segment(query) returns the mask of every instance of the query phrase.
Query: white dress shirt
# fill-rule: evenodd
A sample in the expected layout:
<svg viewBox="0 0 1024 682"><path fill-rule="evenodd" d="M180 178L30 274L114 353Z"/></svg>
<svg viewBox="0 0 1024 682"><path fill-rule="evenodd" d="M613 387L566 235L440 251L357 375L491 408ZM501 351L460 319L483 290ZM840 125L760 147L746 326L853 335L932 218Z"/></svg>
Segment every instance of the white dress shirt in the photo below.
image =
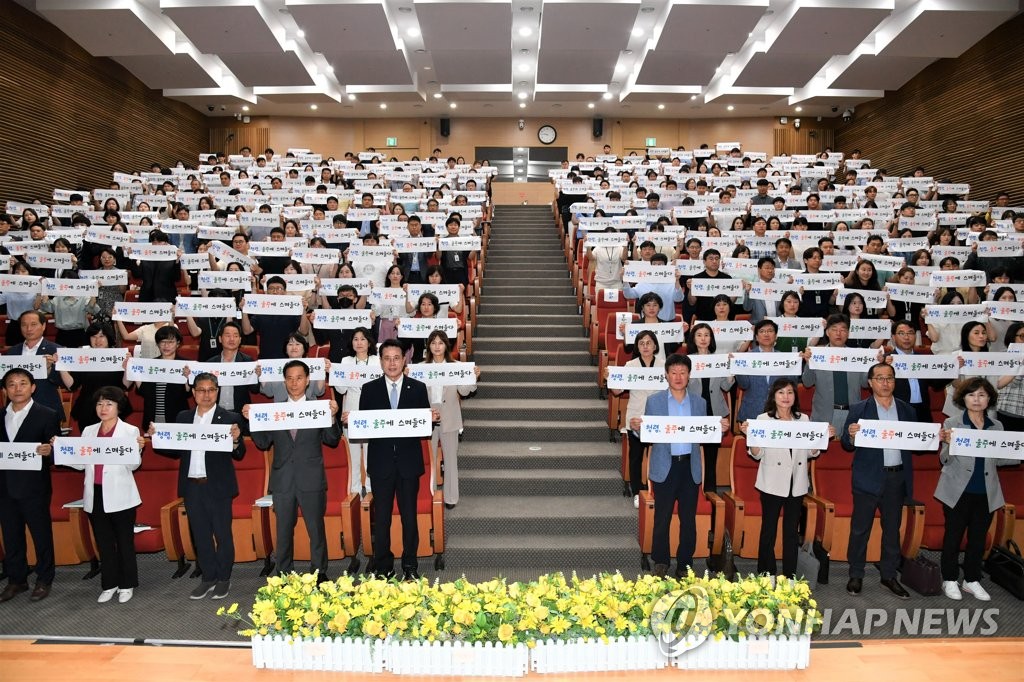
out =
<svg viewBox="0 0 1024 682"><path fill-rule="evenodd" d="M207 477L206 462L206 451L192 451L189 465L188 478L194 478L198 479ZM216 408L216 406L207 411L205 415L200 415L198 408L196 411L193 424L207 426L213 424L213 418Z"/></svg>
<svg viewBox="0 0 1024 682"><path fill-rule="evenodd" d="M34 402L31 398L21 411L15 411L12 404L8 404L5 414L5 425L8 437L11 442L16 442L16 437Z"/></svg>

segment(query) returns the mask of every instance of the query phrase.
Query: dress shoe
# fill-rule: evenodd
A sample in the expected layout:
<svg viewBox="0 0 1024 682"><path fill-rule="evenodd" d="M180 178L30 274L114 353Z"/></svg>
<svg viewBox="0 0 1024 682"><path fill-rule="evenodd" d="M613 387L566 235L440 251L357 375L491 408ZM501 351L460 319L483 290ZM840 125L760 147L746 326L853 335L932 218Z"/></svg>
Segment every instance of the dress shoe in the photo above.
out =
<svg viewBox="0 0 1024 682"><path fill-rule="evenodd" d="M133 596L133 588L128 588L124 589L118 589L118 603L125 603L131 600Z"/></svg>
<svg viewBox="0 0 1024 682"><path fill-rule="evenodd" d="M118 591L118 588L111 588L102 591L97 600L97 603L106 603L110 601Z"/></svg>
<svg viewBox="0 0 1024 682"><path fill-rule="evenodd" d="M189 598L195 600L199 600L204 598L215 589L216 583L212 581L207 582L202 582L190 593Z"/></svg>
<svg viewBox="0 0 1024 682"><path fill-rule="evenodd" d="M669 567L667 564L654 564L653 575L659 578L664 578L667 574Z"/></svg>
<svg viewBox="0 0 1024 682"><path fill-rule="evenodd" d="M846 589L849 595L859 595L862 590L862 578L850 578L847 584Z"/></svg>
<svg viewBox="0 0 1024 682"><path fill-rule="evenodd" d="M445 503L445 506L446 510L451 510L455 508L456 506L455 504Z"/></svg>
<svg viewBox="0 0 1024 682"><path fill-rule="evenodd" d="M969 582L965 581L962 586L963 593L964 592L971 595L980 601L990 601L991 598L988 592L976 581Z"/></svg>
<svg viewBox="0 0 1024 682"><path fill-rule="evenodd" d="M49 584L41 583L36 583L36 584L29 598L33 602L41 601L50 595L51 586Z"/></svg>
<svg viewBox="0 0 1024 682"><path fill-rule="evenodd" d="M230 580L218 581L212 594L210 599L217 600L222 599L228 596L230 588Z"/></svg>
<svg viewBox="0 0 1024 682"><path fill-rule="evenodd" d="M910 595L907 591L898 581L894 576L893 578L881 580L881 585L888 589L897 597L901 599L906 600L910 598Z"/></svg>
<svg viewBox="0 0 1024 682"><path fill-rule="evenodd" d="M404 570L403 581L416 581L420 580L420 574L415 570Z"/></svg>
<svg viewBox="0 0 1024 682"><path fill-rule="evenodd" d="M5 589L0 594L0 602L5 602L10 600L19 593L24 592L28 590L28 585L25 583L17 584L13 583L9 583Z"/></svg>

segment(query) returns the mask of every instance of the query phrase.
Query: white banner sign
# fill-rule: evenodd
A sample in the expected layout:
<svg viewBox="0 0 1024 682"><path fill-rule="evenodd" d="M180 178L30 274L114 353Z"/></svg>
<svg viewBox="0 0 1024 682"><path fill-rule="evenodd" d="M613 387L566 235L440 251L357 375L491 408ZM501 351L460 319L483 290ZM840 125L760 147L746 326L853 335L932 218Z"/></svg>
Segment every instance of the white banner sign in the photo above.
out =
<svg viewBox="0 0 1024 682"><path fill-rule="evenodd" d="M982 304L967 304L965 305L929 305L924 308L924 320L929 324L943 323L960 324L976 320L987 321L986 307Z"/></svg>
<svg viewBox="0 0 1024 682"><path fill-rule="evenodd" d="M749 341L752 337L752 326L749 321L744 320L730 321L715 321L706 322L712 328L716 342L731 341Z"/></svg>
<svg viewBox="0 0 1024 682"><path fill-rule="evenodd" d="M1018 374L1024 365L1024 356L1019 353L1003 352L960 352L959 356L965 361L960 368L960 376L977 376L1010 375Z"/></svg>
<svg viewBox="0 0 1024 682"><path fill-rule="evenodd" d="M891 335L891 321L887 319L861 319L857 320L851 320L849 334L849 338L857 340L864 339L872 340L881 339L888 339Z"/></svg>
<svg viewBox="0 0 1024 682"><path fill-rule="evenodd" d="M744 292L743 285L743 281L738 279L724 279L720 278L712 279L695 277L689 280L689 294L696 297L714 297L722 294L734 298L742 296Z"/></svg>
<svg viewBox="0 0 1024 682"><path fill-rule="evenodd" d="M425 293L433 293L438 299L439 303L451 305L461 301L462 291L459 284L408 284L408 300L415 303Z"/></svg>
<svg viewBox="0 0 1024 682"><path fill-rule="evenodd" d="M795 447L814 450L824 450L828 448L828 435L829 423L823 422L785 421L774 419L760 420L755 419L747 421L746 437L748 447L774 447L791 448Z"/></svg>
<svg viewBox="0 0 1024 682"><path fill-rule="evenodd" d="M125 374L125 378L130 381L170 383L175 384L185 384L186 380L182 372L183 368L191 362L184 360L171 360L140 358L130 358Z"/></svg>
<svg viewBox="0 0 1024 682"><path fill-rule="evenodd" d="M152 437L152 444L155 449L162 449L196 451L230 452L234 449L230 424L211 424L207 425L171 423L154 423L155 431Z"/></svg>
<svg viewBox="0 0 1024 682"><path fill-rule="evenodd" d="M690 375L691 379L695 378L726 377L731 376L730 363L730 359L728 354L721 354L705 355L693 354L689 356L691 360L691 370Z"/></svg>
<svg viewBox="0 0 1024 682"><path fill-rule="evenodd" d="M747 294L747 298L752 300L775 301L780 301L784 293L792 289L792 285L777 283L766 283L761 281L752 283L750 288Z"/></svg>
<svg viewBox="0 0 1024 682"><path fill-rule="evenodd" d="M823 336L824 332L823 320L821 318L781 317L771 317L766 318L774 322L778 327L777 337L811 338Z"/></svg>
<svg viewBox="0 0 1024 682"><path fill-rule="evenodd" d="M79 270L79 278L87 280L94 280L98 282L99 286L123 286L128 284L128 274L126 270L117 269L105 270Z"/></svg>
<svg viewBox="0 0 1024 682"><path fill-rule="evenodd" d="M141 303L137 302L131 303L119 302L115 304L112 319L116 321L129 322L137 324L143 324L168 321L173 321L173 303Z"/></svg>
<svg viewBox="0 0 1024 682"><path fill-rule="evenodd" d="M96 280L82 279L54 279L44 278L42 284L43 294L50 297L55 297L62 296L67 297L90 298L97 296L98 292L98 283Z"/></svg>
<svg viewBox="0 0 1024 682"><path fill-rule="evenodd" d="M42 456L37 453L38 443L0 443L0 470L11 470L40 471L42 467Z"/></svg>
<svg viewBox="0 0 1024 682"><path fill-rule="evenodd" d="M823 271L840 273L852 271L857 265L858 259L855 254L832 254L824 257L821 268L819 268Z"/></svg>
<svg viewBox="0 0 1024 682"><path fill-rule="evenodd" d="M74 267L72 260L72 254L67 252L63 253L57 252L41 252L37 253L27 253L25 257L26 261L30 267L34 268L49 269L70 269Z"/></svg>
<svg viewBox="0 0 1024 682"><path fill-rule="evenodd" d="M383 376L383 371L379 366L355 365L336 363L332 363L330 374L330 385L339 388L346 388L359 387L368 382Z"/></svg>
<svg viewBox="0 0 1024 682"><path fill-rule="evenodd" d="M669 417L644 415L639 433L641 442L652 443L720 443L722 438L721 418L716 416Z"/></svg>
<svg viewBox="0 0 1024 682"><path fill-rule="evenodd" d="M872 366L878 363L879 350L873 349L822 347L813 347L809 363L809 369L814 370L837 372L865 372Z"/></svg>
<svg viewBox="0 0 1024 682"><path fill-rule="evenodd" d="M837 272L828 272L815 274L807 273L796 275L793 279L793 286L797 287L801 287L805 290L826 290L831 291L842 287L842 276Z"/></svg>
<svg viewBox="0 0 1024 682"><path fill-rule="evenodd" d="M912 303L932 304L935 299L935 287L931 286L916 285L916 284L911 285L889 282L885 284L885 290L888 294L891 300Z"/></svg>
<svg viewBox="0 0 1024 682"><path fill-rule="evenodd" d="M951 355L930 355L916 354L910 355L892 354L892 365L897 378L906 379L956 379L959 375L959 363L956 357Z"/></svg>
<svg viewBox="0 0 1024 682"><path fill-rule="evenodd" d="M677 278L675 266L669 265L653 265L648 262L634 261L626 264L624 268L623 280L627 282L639 283L643 282L650 283L673 283Z"/></svg>
<svg viewBox="0 0 1024 682"><path fill-rule="evenodd" d="M370 328L371 324L370 309L353 309L318 309L314 311L313 327L317 329L354 329L358 327Z"/></svg>
<svg viewBox="0 0 1024 682"><path fill-rule="evenodd" d="M332 423L329 400L319 400L311 401L307 400L302 402L272 403L252 403L249 407L249 424L251 432L299 429L329 428Z"/></svg>
<svg viewBox="0 0 1024 682"><path fill-rule="evenodd" d="M357 410L350 412L348 422L348 439L394 438L398 437L421 438L430 436L432 429L432 414L429 408L417 408L413 409Z"/></svg>
<svg viewBox="0 0 1024 682"><path fill-rule="evenodd" d="M255 372L256 362L197 362L185 361L190 370L190 382L200 373L209 373L217 377L220 387L255 384L257 380Z"/></svg>
<svg viewBox="0 0 1024 682"><path fill-rule="evenodd" d="M305 310L302 296L290 295L260 294L248 294L243 298L242 312L251 315L301 315Z"/></svg>
<svg viewBox="0 0 1024 682"><path fill-rule="evenodd" d="M989 317L994 319L1018 321L1024 321L1024 302L1014 302L990 301L983 304Z"/></svg>
<svg viewBox="0 0 1024 682"><path fill-rule="evenodd" d="M5 275L0 276L0 291L7 293L29 293L38 294L42 292L41 284L42 278L38 276L22 275Z"/></svg>
<svg viewBox="0 0 1024 682"><path fill-rule="evenodd" d="M897 422L861 419L857 422L861 427L855 436L854 443L856 447L883 449L905 449L917 451L933 451L938 449L940 424L935 423L913 422Z"/></svg>
<svg viewBox="0 0 1024 682"><path fill-rule="evenodd" d="M450 341L456 338L458 327L458 320L454 318L416 318L404 317L399 319L397 334L399 338L427 338L432 331L439 329L444 331Z"/></svg>
<svg viewBox="0 0 1024 682"><path fill-rule="evenodd" d="M440 386L461 386L474 385L476 381L474 362L455 362L431 363L410 364L407 376L429 385Z"/></svg>
<svg viewBox="0 0 1024 682"><path fill-rule="evenodd" d="M653 332L662 346L667 343L685 343L685 336L682 322L671 322L669 323L654 323L650 324L630 323L626 323L624 338L626 345L632 345L640 332L645 330Z"/></svg>
<svg viewBox="0 0 1024 682"><path fill-rule="evenodd" d="M1010 431L981 430L961 428L953 428L951 432L949 454L955 456L1024 460L1024 432Z"/></svg>
<svg viewBox="0 0 1024 682"><path fill-rule="evenodd" d="M121 465L133 467L139 463L141 455L138 442L133 438L89 438L57 437L54 443L54 463L58 465L81 465L86 464Z"/></svg>
<svg viewBox="0 0 1024 682"><path fill-rule="evenodd" d="M59 348L57 354L58 358L55 368L59 371L84 372L119 371L128 355L128 348Z"/></svg>
<svg viewBox="0 0 1024 682"><path fill-rule="evenodd" d="M153 244L141 245L137 244L126 250L129 251L128 256L133 259L139 261L174 261L178 260L179 254L179 250L177 246L171 245ZM212 244L210 250L213 251Z"/></svg>
<svg viewBox="0 0 1024 682"><path fill-rule="evenodd" d="M237 290L242 290L247 292L252 290L252 276L250 272L234 271L200 271L198 277L199 288L203 290L220 289L232 291Z"/></svg>
<svg viewBox="0 0 1024 682"><path fill-rule="evenodd" d="M731 358L730 369L732 374L763 376L783 376L800 375L802 371L802 360L799 354L775 352L766 353L760 352L734 353Z"/></svg>
<svg viewBox="0 0 1024 682"><path fill-rule="evenodd" d="M930 286L935 287L957 288L960 287L984 287L988 281L985 272L980 270L941 270L931 274L929 280Z"/></svg>
<svg viewBox="0 0 1024 682"><path fill-rule="evenodd" d="M664 367L608 367L607 387L612 390L662 390L668 387Z"/></svg>
<svg viewBox="0 0 1024 682"><path fill-rule="evenodd" d="M0 376L14 368L19 368L24 369L32 374L33 378L37 380L45 380L48 375L45 356L41 355L4 355L0 357Z"/></svg>
<svg viewBox="0 0 1024 682"><path fill-rule="evenodd" d="M842 289L838 291L837 300L837 305L841 306L845 303L846 297L853 293L860 294L864 299L866 308L871 309L882 309L886 307L887 303L887 296L885 292L880 291L853 289Z"/></svg>
<svg viewBox="0 0 1024 682"><path fill-rule="evenodd" d="M181 317L211 317L215 318L236 317L240 314L238 310L236 301L230 297L195 297L177 296L175 307L175 315Z"/></svg>

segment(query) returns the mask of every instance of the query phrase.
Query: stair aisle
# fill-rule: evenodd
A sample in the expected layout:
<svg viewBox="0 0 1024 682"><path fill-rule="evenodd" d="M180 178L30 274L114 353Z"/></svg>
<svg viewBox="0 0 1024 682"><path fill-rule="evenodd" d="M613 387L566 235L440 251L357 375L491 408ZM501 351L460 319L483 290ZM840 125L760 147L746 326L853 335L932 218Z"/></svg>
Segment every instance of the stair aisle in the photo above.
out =
<svg viewBox="0 0 1024 682"><path fill-rule="evenodd" d="M620 570L626 575L637 575L640 567L636 535L637 517L630 500L621 496L619 445L607 442L606 403L598 398L595 374L561 247L549 206L498 206L490 237L478 319L474 325L474 359L482 370L477 395L463 403L465 430L459 454L461 500L446 516L448 569L480 580L500 575L513 579L528 579L552 570L584 574Z"/></svg>

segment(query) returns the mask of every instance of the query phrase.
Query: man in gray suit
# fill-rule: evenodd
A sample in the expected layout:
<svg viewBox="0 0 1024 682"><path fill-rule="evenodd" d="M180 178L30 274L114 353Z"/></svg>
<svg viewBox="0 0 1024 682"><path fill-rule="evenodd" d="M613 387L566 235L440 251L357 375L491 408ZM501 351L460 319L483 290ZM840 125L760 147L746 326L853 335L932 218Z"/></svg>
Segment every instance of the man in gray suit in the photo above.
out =
<svg viewBox="0 0 1024 682"><path fill-rule="evenodd" d="M811 421L832 423L838 433L842 431L851 405L860 401L862 388L867 387L867 375L863 372L831 371L818 369L814 370L805 365L802 375L802 382L805 387L815 387L811 410ZM826 321L825 332L829 347L836 348L848 347L850 320L843 314L833 314ZM810 347L801 353L805 363L809 361L812 351Z"/></svg>
<svg viewBox="0 0 1024 682"><path fill-rule="evenodd" d="M297 519L297 510L301 509L310 541L311 569L318 572L318 581L326 580L328 561L324 519L326 508L327 479L324 467L322 446L334 447L339 444L341 436L340 424L335 420L338 410L337 402L330 400L332 423L329 428L318 428L252 432L251 436L257 447L265 450L273 446L273 459L269 485L273 498L277 535L276 557L280 572L286 574L293 570L293 534ZM288 404L306 402L306 390L310 382L308 366L302 360L293 360L285 364L283 372ZM248 419L250 405L245 405L242 410L244 418Z"/></svg>

